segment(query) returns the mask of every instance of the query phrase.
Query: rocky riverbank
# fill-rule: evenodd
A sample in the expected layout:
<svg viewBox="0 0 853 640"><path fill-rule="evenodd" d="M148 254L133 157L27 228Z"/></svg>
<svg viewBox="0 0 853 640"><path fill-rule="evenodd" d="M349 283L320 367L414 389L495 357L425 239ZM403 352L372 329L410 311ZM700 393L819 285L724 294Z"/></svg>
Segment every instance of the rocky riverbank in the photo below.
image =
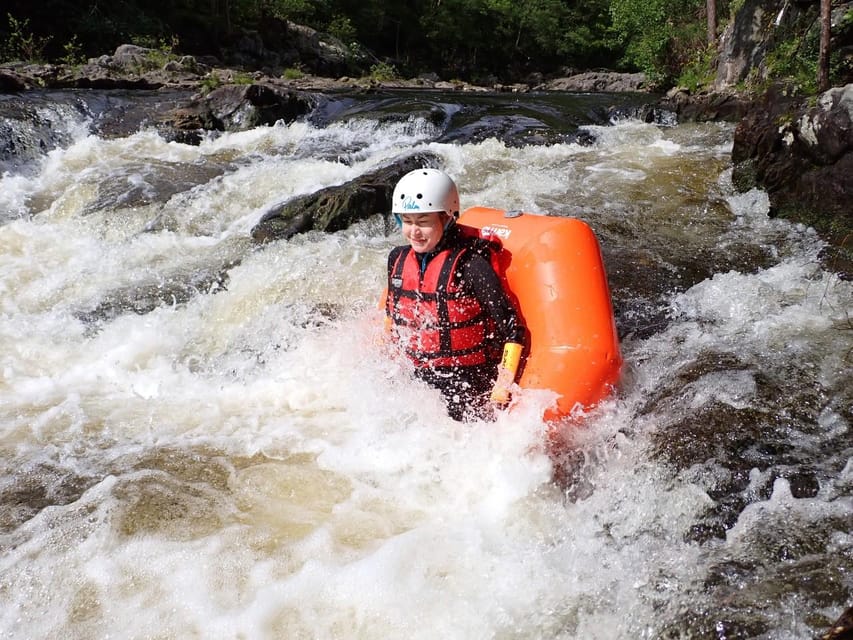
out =
<svg viewBox="0 0 853 640"><path fill-rule="evenodd" d="M844 87L833 88L817 97L817 101L787 98L771 92L752 107L740 121L735 132L732 156L734 183L742 191L755 187L763 188L770 197L771 215L799 221L814 227L836 248L833 259L837 261L837 269L850 275L853 244L853 132L853 83Z"/></svg>
<svg viewBox="0 0 853 640"><path fill-rule="evenodd" d="M734 176L737 187L746 190L755 187L768 191L773 214L812 225L832 244L832 259L839 273L853 273L850 238L853 231L853 184L848 177L853 173L853 85L833 89L811 101L771 93L757 101L731 90L694 95L678 89L661 98L650 92L643 75L590 71L549 79L534 75L526 82L509 85L497 83L485 86L427 76L408 79L351 78L295 74L290 77L268 75L262 71L247 72L218 66L216 61L185 56L169 56L160 51L125 44L112 54L93 59L82 65L41 65L13 64L0 67L0 93L25 93L43 90L91 89L108 90L145 90L161 94L170 93L172 99L150 102L142 115L110 119L101 134L129 135L141 121L155 122L165 137L187 143L197 143L207 131L231 131L291 121L312 111L320 95L348 91L371 92L385 89L525 93L534 91L601 92L648 92L648 105L634 114L649 121L738 121L733 150ZM22 146L10 133L10 139L0 139L0 151L6 156Z"/></svg>
<svg viewBox="0 0 853 640"><path fill-rule="evenodd" d="M170 55L158 50L123 44L112 54L90 59L82 65L13 63L0 66L0 92L17 92L38 89L178 89L207 90L226 84L259 83L304 91L323 92L385 88L398 89L430 89L444 91L498 92L559 91L586 92L637 92L649 90L644 73L620 73L609 71L585 71L549 79L534 73L524 82L505 84L496 79L487 85L473 84L459 80L446 81L433 74L425 74L416 78L327 76L316 75L291 69L291 73L275 74L259 70L249 72L221 66L213 59Z"/></svg>

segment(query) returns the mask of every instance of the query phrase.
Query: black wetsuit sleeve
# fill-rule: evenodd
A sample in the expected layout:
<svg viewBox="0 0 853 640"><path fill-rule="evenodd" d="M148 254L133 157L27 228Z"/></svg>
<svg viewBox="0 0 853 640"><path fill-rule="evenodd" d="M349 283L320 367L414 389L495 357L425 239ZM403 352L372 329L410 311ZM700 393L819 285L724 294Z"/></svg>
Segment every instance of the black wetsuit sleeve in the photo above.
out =
<svg viewBox="0 0 853 640"><path fill-rule="evenodd" d="M499 338L504 342L512 342L523 344L526 336L526 329L521 322L517 312L505 292L497 275L489 262L479 254L470 253L459 272L460 286L466 290L472 292L482 307L495 323Z"/></svg>

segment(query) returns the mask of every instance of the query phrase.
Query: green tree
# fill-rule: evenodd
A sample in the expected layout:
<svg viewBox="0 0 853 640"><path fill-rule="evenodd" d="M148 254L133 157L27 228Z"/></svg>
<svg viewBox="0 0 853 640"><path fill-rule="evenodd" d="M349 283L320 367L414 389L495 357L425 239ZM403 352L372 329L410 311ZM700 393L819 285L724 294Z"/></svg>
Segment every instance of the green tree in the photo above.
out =
<svg viewBox="0 0 853 640"><path fill-rule="evenodd" d="M829 69L830 63L831 18L831 0L821 0L820 5L820 36L818 66L818 90L823 91L829 90L830 85L830 73Z"/></svg>
<svg viewBox="0 0 853 640"><path fill-rule="evenodd" d="M681 66L687 62L695 51L705 46L704 21L697 17L703 13L703 0L611 0L611 12L614 28L625 45L625 61L646 72L652 81L666 81L676 77Z"/></svg>
<svg viewBox="0 0 853 640"><path fill-rule="evenodd" d="M361 44L360 50L372 55L373 62L393 65L404 75L430 70L445 76L477 80L491 74L502 77L535 71L552 72L562 67L644 68L653 78L676 76L679 64L696 56L691 48L702 47L707 9L715 0L405 0L119 0L107 3L100 0L6 0L7 12L20 24L29 24L29 32L0 24L0 43L32 36L32 43L44 43L44 57L55 60L73 55L75 59L108 53L123 42L152 43L179 42L183 53L219 55L244 30L257 31L269 49L288 47L282 20L292 20ZM727 0L716 0L725 15Z"/></svg>
<svg viewBox="0 0 853 640"><path fill-rule="evenodd" d="M717 4L716 0L706 0L707 28L707 43L712 44L716 41L717 21Z"/></svg>
<svg viewBox="0 0 853 640"><path fill-rule="evenodd" d="M494 39L498 26L495 21L496 15L488 11L483 0L434 0L429 2L419 20L420 33L413 34L412 42L417 43L420 36L423 40L423 45L428 53L429 68L464 77L479 68L482 49L491 50L490 40ZM507 56L502 52L498 52L498 64L506 64ZM485 63L484 68L492 65Z"/></svg>
<svg viewBox="0 0 853 640"><path fill-rule="evenodd" d="M560 64L581 67L617 67L617 62L622 56L623 50L613 31L609 0L587 0L585 1L565 2L561 23L557 26L558 32L553 35L557 41L555 53L559 58Z"/></svg>
<svg viewBox="0 0 853 640"><path fill-rule="evenodd" d="M260 14L294 22L310 24L318 20L323 20L328 15L330 2L323 0L255 0L259 6Z"/></svg>

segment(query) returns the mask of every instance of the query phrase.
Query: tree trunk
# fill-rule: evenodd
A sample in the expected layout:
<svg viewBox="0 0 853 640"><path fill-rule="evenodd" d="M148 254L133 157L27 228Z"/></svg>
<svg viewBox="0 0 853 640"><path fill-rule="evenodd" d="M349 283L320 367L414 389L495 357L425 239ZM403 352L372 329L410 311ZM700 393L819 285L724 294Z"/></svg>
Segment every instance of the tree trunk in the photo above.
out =
<svg viewBox="0 0 853 640"><path fill-rule="evenodd" d="M821 0L820 5L820 25L821 23L818 69L818 87L821 92L828 90L830 85L829 72L830 45L831 31L831 0Z"/></svg>
<svg viewBox="0 0 853 640"><path fill-rule="evenodd" d="M717 15L716 0L706 0L707 18L707 38L708 44L712 44L716 42L717 20Z"/></svg>

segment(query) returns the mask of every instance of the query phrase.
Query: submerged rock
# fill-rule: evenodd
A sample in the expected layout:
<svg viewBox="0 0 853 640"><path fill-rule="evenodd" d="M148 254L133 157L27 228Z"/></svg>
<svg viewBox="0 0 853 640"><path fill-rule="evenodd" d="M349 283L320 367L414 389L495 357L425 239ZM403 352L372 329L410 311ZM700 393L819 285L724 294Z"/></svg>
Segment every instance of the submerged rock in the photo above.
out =
<svg viewBox="0 0 853 640"><path fill-rule="evenodd" d="M21 525L34 517L46 508L71 504L80 498L86 490L98 482L98 478L86 472L79 474L73 472L50 460L26 464L16 464L11 457L3 464L0 482L0 534L7 535L11 534Z"/></svg>
<svg viewBox="0 0 853 640"><path fill-rule="evenodd" d="M229 271L240 263L240 254L244 252L247 242L244 238L241 242L235 242L233 247L225 247L222 254L204 256L194 265L178 269L166 270L143 275L137 281L108 292L90 307L78 310L76 317L93 331L97 331L102 324L109 322L126 313L144 315L163 306L173 306L183 304L198 295L216 293L226 289L229 279Z"/></svg>

